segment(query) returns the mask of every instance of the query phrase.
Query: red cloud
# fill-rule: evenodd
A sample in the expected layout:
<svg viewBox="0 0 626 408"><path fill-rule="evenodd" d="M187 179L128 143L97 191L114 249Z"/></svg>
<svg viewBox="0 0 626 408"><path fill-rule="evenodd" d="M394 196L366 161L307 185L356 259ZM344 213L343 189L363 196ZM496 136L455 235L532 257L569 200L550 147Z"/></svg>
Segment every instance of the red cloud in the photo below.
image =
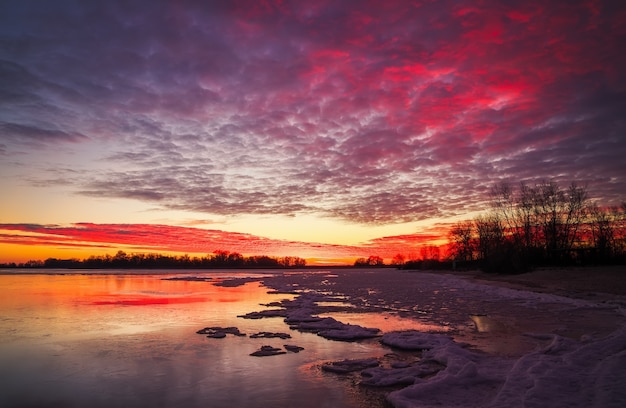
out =
<svg viewBox="0 0 626 408"><path fill-rule="evenodd" d="M622 49L626 39L626 7L618 1L514 2L483 0L471 2L437 1L332 2L241 1L231 2L177 2L166 8L144 7L122 11L97 2L84 2L71 9L63 2L42 13L34 7L6 7L7 18L15 21L15 34L1 36L10 49L21 49L18 38L29 37L29 48L6 56L0 70L13 101L6 102L0 155L16 158L5 171L41 186L62 182L80 195L142 201L161 208L228 216L256 214L318 214L374 225L479 210L490 184L502 180L563 178L593 185L598 198L616 202L624 188L624 107L626 61ZM20 154L30 146L79 141L76 152L110 146L98 159L98 171L89 171L83 162L51 163L44 173ZM143 227L156 245L203 250L221 240L236 240L241 251L274 248L275 242L246 236L235 239L220 232L216 241L180 231L180 241L157 234L154 227ZM110 231L89 231L102 244L123 239ZM100 34L96 38L82 31L86 26ZM77 239L91 239L74 230ZM59 235L56 242L70 239Z"/></svg>
<svg viewBox="0 0 626 408"><path fill-rule="evenodd" d="M339 245L270 239L249 234L184 227L148 224L106 224L78 223L70 226L63 226L28 224L0 224L0 230L21 232L21 235L2 234L0 242L13 244L70 247L76 246L113 249L117 246L130 247L136 250L154 252L165 251L206 254L221 249L246 255L297 256L308 258L329 258L344 259L367 256L374 254L388 259L399 253L409 253L423 244L437 241L437 234L411 235L382 238L365 243L359 246Z"/></svg>

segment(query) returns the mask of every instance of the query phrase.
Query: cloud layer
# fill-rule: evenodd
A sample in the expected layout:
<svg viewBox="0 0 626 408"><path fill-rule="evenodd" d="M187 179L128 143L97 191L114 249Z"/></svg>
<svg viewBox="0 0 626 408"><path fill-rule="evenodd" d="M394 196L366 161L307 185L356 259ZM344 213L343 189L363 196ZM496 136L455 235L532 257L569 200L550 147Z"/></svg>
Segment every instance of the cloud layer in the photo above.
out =
<svg viewBox="0 0 626 408"><path fill-rule="evenodd" d="M415 259L419 258L418 245L436 241L440 236L435 229L430 233L381 238L357 245L337 245L270 239L249 234L175 226L144 224L105 224L79 223L67 226L31 224L0 224L0 243L41 246L50 246L60 248L110 249L110 253L121 247L128 248L140 252L174 252L198 254L208 254L218 250L226 250L246 255L295 256L324 260L334 257L335 262L373 255L381 256L389 260L398 254Z"/></svg>
<svg viewBox="0 0 626 408"><path fill-rule="evenodd" d="M95 158L92 165L50 161L45 173L21 173L21 177L39 185L66 180L75 194L140 200L163 208L221 215L308 213L366 224L385 224L457 215L483 208L488 190L496 180L531 181L546 179L587 184L592 195L609 204L623 199L626 191L626 53L626 7L619 1L423 1L372 2L330 1L301 2L213 1L4 2L0 7L0 166L27 164L31 153L65 148Z"/></svg>

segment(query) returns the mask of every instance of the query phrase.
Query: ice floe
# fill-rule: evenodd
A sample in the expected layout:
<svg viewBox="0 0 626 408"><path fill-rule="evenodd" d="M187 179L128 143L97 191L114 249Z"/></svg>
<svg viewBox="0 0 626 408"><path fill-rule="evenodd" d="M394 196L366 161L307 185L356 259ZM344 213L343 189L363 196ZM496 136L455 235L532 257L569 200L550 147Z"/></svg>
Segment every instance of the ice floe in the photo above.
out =
<svg viewBox="0 0 626 408"><path fill-rule="evenodd" d="M442 365L433 360L425 360L410 364L395 365L389 368L381 367L368 368L360 372L363 378L359 385L378 387L405 386L414 384L421 381L426 377L432 376L442 370Z"/></svg>
<svg viewBox="0 0 626 408"><path fill-rule="evenodd" d="M190 281L207 282L212 280L213 278L212 277L200 276L173 276L175 277L162 278L162 280L177 281Z"/></svg>
<svg viewBox="0 0 626 408"><path fill-rule="evenodd" d="M322 370L335 373L343 374L352 372L365 370L366 368L379 366L379 360L375 358L370 358L366 359L347 359L339 361L332 362L322 365Z"/></svg>
<svg viewBox="0 0 626 408"><path fill-rule="evenodd" d="M258 319L270 317L283 317L285 322L293 330L297 330L303 332L311 332L327 339L343 341L350 341L378 337L380 330L377 328L368 328L357 325L343 323L331 317L320 317L316 315L325 309L317 304L316 302L327 301L336 297L313 293L302 293L292 300L285 300L279 303L285 309L268 309L264 311L252 312L238 316L247 319Z"/></svg>
<svg viewBox="0 0 626 408"><path fill-rule="evenodd" d="M280 333L268 332L262 331L264 332L259 332L251 335L248 337L253 338L276 338L287 339L291 338L291 335L287 333Z"/></svg>
<svg viewBox="0 0 626 408"><path fill-rule="evenodd" d="M419 332L420 331L403 331L401 332L392 332L384 334L381 338L381 343L396 348L406 350L428 350L433 348L446 346L454 343L451 337L439 334Z"/></svg>
<svg viewBox="0 0 626 408"><path fill-rule="evenodd" d="M267 345L264 345L254 352L249 355L258 357L267 356L271 356L276 355L287 354L287 350L288 351L294 353L298 353L305 349L299 346L293 345L283 345L286 351L284 351L280 348Z"/></svg>
<svg viewBox="0 0 626 408"><path fill-rule="evenodd" d="M206 334L210 338L224 338L227 334L231 334L235 336L242 336L240 337L246 336L245 334L240 332L240 330L236 327L219 327L216 326L212 327L206 327L197 331L196 334Z"/></svg>
<svg viewBox="0 0 626 408"><path fill-rule="evenodd" d="M260 277L242 277L240 278L235 278L225 279L221 281L214 283L214 286L227 287L235 287L242 286L250 282L257 282L263 279Z"/></svg>
<svg viewBox="0 0 626 408"><path fill-rule="evenodd" d="M265 356L272 356L277 355L286 354L286 351L283 351L282 349L267 345L264 345L258 350L250 354L252 356L262 357Z"/></svg>
<svg viewBox="0 0 626 408"><path fill-rule="evenodd" d="M303 350L304 350L304 348L296 345L290 345L284 344L283 346L286 350L294 353L298 353Z"/></svg>

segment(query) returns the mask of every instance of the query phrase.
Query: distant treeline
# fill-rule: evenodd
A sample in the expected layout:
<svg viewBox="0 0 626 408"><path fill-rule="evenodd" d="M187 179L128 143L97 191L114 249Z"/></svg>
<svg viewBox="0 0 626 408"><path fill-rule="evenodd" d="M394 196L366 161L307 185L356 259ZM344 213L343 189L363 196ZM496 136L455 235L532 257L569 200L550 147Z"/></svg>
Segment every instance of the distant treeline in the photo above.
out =
<svg viewBox="0 0 626 408"><path fill-rule="evenodd" d="M75 259L63 259L49 258L43 261L33 260L23 263L0 264L4 268L51 268L90 269L207 269L230 268L294 268L306 266L306 262L303 258L289 256L283 257L272 257L264 255L246 257L236 252L230 252L222 250L218 250L211 254L201 257L191 257L187 255L177 256L149 253L145 254L141 253L133 254L128 254L123 251L118 251L115 255L91 256L83 260Z"/></svg>
<svg viewBox="0 0 626 408"><path fill-rule="evenodd" d="M497 185L492 191L489 211L471 221L459 222L449 232L450 258L456 266L479 267L487 272L506 273L521 273L538 266L549 266L622 264L626 262L626 202L619 206L604 208L599 207L589 199L587 189L573 183L567 188L561 188L556 182L545 182L532 186L523 183L516 189L508 184Z"/></svg>
<svg viewBox="0 0 626 408"><path fill-rule="evenodd" d="M414 259L406 261L403 255L399 254L394 257L389 264L384 263L383 257L373 255L366 258L359 258L354 262L353 266L359 268L375 268L394 267L400 269L423 270L440 270L453 269L455 265L454 261L447 259L442 261L439 257L439 248L431 245L422 248L421 253L421 259Z"/></svg>
<svg viewBox="0 0 626 408"><path fill-rule="evenodd" d="M386 266L382 257L373 255L366 258L359 258L355 260L354 265L356 267L382 267Z"/></svg>

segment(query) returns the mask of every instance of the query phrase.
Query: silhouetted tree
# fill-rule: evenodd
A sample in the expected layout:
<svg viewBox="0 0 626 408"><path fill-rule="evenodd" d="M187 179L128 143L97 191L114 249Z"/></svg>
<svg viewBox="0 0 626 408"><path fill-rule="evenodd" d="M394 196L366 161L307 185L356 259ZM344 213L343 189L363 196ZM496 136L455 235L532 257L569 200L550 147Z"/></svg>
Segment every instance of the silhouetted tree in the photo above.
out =
<svg viewBox="0 0 626 408"><path fill-rule="evenodd" d="M215 250L211 259L211 262L214 266L219 267L223 267L227 265L228 258L229 252L224 250Z"/></svg>
<svg viewBox="0 0 626 408"><path fill-rule="evenodd" d="M400 254L396 254L393 258L391 262L392 265L395 266L401 266L405 264L406 258L404 255Z"/></svg>
<svg viewBox="0 0 626 408"><path fill-rule="evenodd" d="M473 228L466 223L455 224L451 229L449 235L452 257L457 260L465 258L472 243L483 269L495 272L514 273L526 271L534 265L549 264L579 263L589 259L606 262L625 258L626 236L624 230L626 207L600 208L591 203L586 188L572 183L565 190L552 181L529 186L521 182L518 192L505 183L497 185L491 191L491 210L474 220Z"/></svg>
<svg viewBox="0 0 626 408"><path fill-rule="evenodd" d="M420 248L420 252L421 260L424 261L439 261L440 257L440 250L438 246L434 245L425 245Z"/></svg>
<svg viewBox="0 0 626 408"><path fill-rule="evenodd" d="M530 187L524 183L520 183L519 192L516 193L508 183L502 183L495 186L491 191L492 213L488 216L493 219L497 219L502 230L502 236L508 235L509 238L518 249L527 256L534 252L533 249L538 245L535 225L536 223L536 213L535 208L536 192L534 188Z"/></svg>
<svg viewBox="0 0 626 408"><path fill-rule="evenodd" d="M493 214L476 217L474 222L477 234L477 247L480 259L486 259L495 254L503 248L504 242L504 230L500 221L497 215Z"/></svg>
<svg viewBox="0 0 626 408"><path fill-rule="evenodd" d="M228 254L227 261L226 259L227 264L231 267L241 267L245 265L245 260L243 256L239 253L235 252Z"/></svg>
<svg viewBox="0 0 626 408"><path fill-rule="evenodd" d="M451 244L451 250L453 259L460 261L471 261L474 259L475 245L474 230L472 222L468 221L464 222L460 222L453 226L449 233L449 240Z"/></svg>
<svg viewBox="0 0 626 408"><path fill-rule="evenodd" d="M356 267L364 267L368 266L366 258L360 257L355 260L354 265Z"/></svg>
<svg viewBox="0 0 626 408"><path fill-rule="evenodd" d="M123 251L118 251L115 255L91 256L81 261L77 259L60 260L55 258L49 258L44 261L30 261L20 264L16 264L12 267L35 268L81 268L104 269L135 268L149 269L198 268L208 269L213 268L236 268L240 267L265 268L304 267L307 261L302 258L296 257L275 258L263 255L258 256L244 257L238 253L232 253L222 250L217 250L212 254L201 258L197 257L190 258L187 254L180 256L157 254L127 254ZM1 267L11 267L11 264L5 264Z"/></svg>
<svg viewBox="0 0 626 408"><path fill-rule="evenodd" d="M379 267L384 266L384 259L379 256L372 255L367 258L359 258L355 260L354 266L359 267Z"/></svg>

